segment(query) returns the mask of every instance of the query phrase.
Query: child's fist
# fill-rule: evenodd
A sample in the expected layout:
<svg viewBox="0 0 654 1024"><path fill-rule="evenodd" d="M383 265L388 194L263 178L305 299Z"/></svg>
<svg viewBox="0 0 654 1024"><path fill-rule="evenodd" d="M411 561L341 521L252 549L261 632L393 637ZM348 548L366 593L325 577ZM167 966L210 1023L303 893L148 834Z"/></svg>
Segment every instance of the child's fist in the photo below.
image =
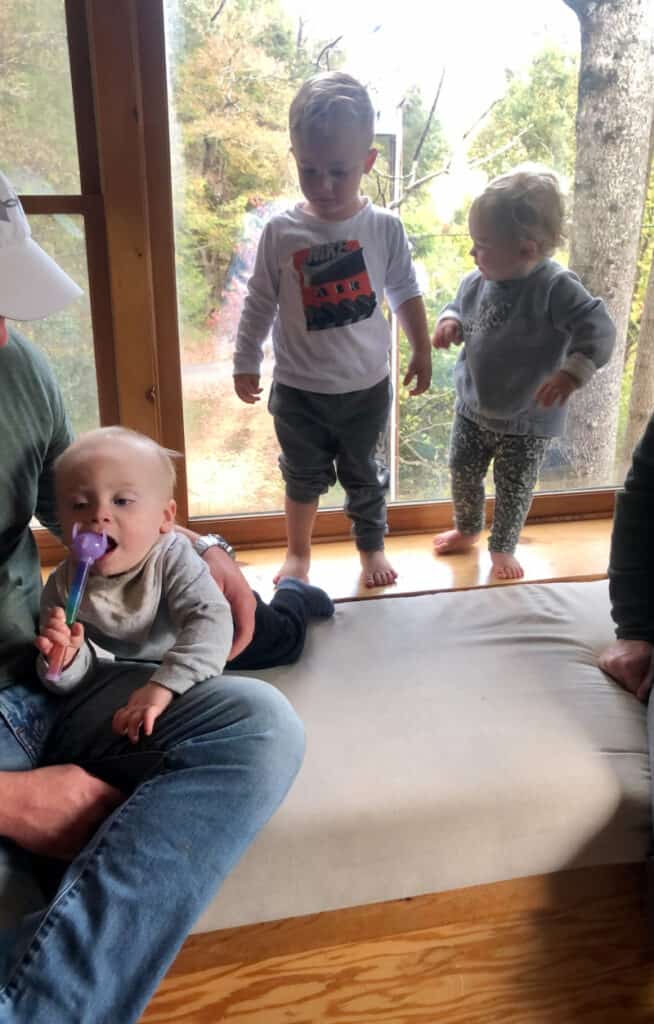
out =
<svg viewBox="0 0 654 1024"><path fill-rule="evenodd" d="M235 391L239 398L244 402L248 404L253 404L260 400L260 396L263 390L260 385L260 376L256 374L235 374L233 378Z"/></svg>
<svg viewBox="0 0 654 1024"><path fill-rule="evenodd" d="M452 344L459 344L463 339L460 321L453 318L444 318L438 323L432 343L434 348L448 348Z"/></svg>
<svg viewBox="0 0 654 1024"><path fill-rule="evenodd" d="M578 387L578 382L569 374L562 370L554 374L542 383L535 395L537 403L546 408L550 407L556 404L563 404Z"/></svg>
<svg viewBox="0 0 654 1024"><path fill-rule="evenodd" d="M84 629L82 623L76 623L71 627L67 627L64 609L60 607L54 607L50 612L48 619L41 631L41 635L35 639L35 645L47 660L55 647L59 646L67 648L61 668L66 668L73 660L77 652L82 646L84 642Z"/></svg>
<svg viewBox="0 0 654 1024"><path fill-rule="evenodd" d="M112 721L112 727L114 732L120 735L127 735L131 742L135 743L139 742L141 727L146 736L152 735L155 721L168 706L173 698L173 693L164 686L154 682L150 682L132 692L127 704L116 712Z"/></svg>

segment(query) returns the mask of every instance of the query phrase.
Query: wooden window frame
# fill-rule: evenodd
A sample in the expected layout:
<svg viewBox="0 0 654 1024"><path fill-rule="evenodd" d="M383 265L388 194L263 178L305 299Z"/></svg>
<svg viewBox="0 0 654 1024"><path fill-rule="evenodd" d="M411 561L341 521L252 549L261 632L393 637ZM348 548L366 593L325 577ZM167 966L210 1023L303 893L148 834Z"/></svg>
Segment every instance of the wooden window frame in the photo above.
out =
<svg viewBox="0 0 654 1024"><path fill-rule="evenodd" d="M85 217L91 306L101 423L121 423L142 431L185 456L181 366L177 311L163 0L65 0L80 171L80 196L21 196L28 214L75 213ZM201 532L223 532L235 545L260 546L285 542L284 513L194 517L189 523L185 466L183 457L178 465L178 521ZM612 516L615 488L537 494L534 499L528 521L597 518ZM451 501L393 503L388 510L389 529L394 533L428 532L451 523ZM341 510L319 511L314 536L324 540L348 536L351 523ZM44 559L59 557L60 549L48 536L38 539ZM487 500L487 513L492 515L493 499Z"/></svg>

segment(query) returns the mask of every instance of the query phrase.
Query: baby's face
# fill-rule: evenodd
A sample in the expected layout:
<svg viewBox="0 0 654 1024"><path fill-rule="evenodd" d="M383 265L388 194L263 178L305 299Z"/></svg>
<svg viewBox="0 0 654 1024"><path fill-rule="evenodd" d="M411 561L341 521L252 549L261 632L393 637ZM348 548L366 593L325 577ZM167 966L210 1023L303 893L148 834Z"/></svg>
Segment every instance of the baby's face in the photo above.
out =
<svg viewBox="0 0 654 1024"><path fill-rule="evenodd" d="M469 231L473 243L470 252L482 276L488 281L504 281L524 277L538 263L538 256L534 252L534 243L527 243L507 237L494 225L490 219L473 212L469 219Z"/></svg>
<svg viewBox="0 0 654 1024"><path fill-rule="evenodd" d="M372 168L378 152L362 144L360 133L353 124L334 126L333 132L324 137L305 137L301 135L294 138L292 150L296 161L301 190L308 202L308 210L320 219L332 221L345 220L355 215L361 207L360 186L362 176Z"/></svg>
<svg viewBox="0 0 654 1024"><path fill-rule="evenodd" d="M126 571L138 564L152 547L161 533L168 532L174 526L175 502L169 497L161 466L153 453L129 441L113 439L81 446L64 464L57 476L57 495L59 514L66 544L71 545L74 523L79 524L80 529L106 533L109 543L108 552L94 564L93 571L104 576L112 576Z"/></svg>

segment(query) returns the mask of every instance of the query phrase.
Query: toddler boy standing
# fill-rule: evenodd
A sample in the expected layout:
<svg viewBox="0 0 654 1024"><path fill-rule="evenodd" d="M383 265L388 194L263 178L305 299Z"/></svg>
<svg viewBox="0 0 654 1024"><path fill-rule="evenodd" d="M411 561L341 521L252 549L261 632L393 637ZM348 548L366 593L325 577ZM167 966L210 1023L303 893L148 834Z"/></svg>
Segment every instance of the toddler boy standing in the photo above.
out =
<svg viewBox="0 0 654 1024"><path fill-rule="evenodd" d="M412 353L404 383L415 381L411 396L424 392L431 382L431 354L425 310L402 224L396 216L360 195L360 178L371 170L377 156L373 144L375 113L366 89L354 79L340 71L317 74L302 85L291 105L289 119L291 144L305 201L271 219L264 229L239 326L234 363L234 387L240 399L249 404L259 401L262 346L272 326L275 365L269 403L282 453L279 461L286 488L287 554L275 580L288 576L307 581L310 564L311 539L319 498L338 478L346 493L345 510L351 521L367 587L390 585L398 576L383 552L386 527L385 480L375 456L378 439L387 426L392 393L389 371L390 330L380 305L385 294L410 342Z"/></svg>

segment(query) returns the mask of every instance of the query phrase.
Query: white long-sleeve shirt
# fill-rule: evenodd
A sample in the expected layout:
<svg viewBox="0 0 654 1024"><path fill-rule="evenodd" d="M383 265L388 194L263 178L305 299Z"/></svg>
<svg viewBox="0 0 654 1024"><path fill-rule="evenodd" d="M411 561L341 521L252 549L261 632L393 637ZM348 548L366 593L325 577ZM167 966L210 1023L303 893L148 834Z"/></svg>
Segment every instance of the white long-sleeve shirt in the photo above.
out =
<svg viewBox="0 0 654 1024"><path fill-rule="evenodd" d="M394 214L367 201L359 212L347 220L331 222L316 218L298 205L273 217L263 230L238 329L234 362L234 374L259 374L263 344L271 329L275 362L273 377L279 383L304 390L334 394L371 388L389 373L390 328L381 308L385 295L392 310L422 293L417 282L403 225Z"/></svg>

